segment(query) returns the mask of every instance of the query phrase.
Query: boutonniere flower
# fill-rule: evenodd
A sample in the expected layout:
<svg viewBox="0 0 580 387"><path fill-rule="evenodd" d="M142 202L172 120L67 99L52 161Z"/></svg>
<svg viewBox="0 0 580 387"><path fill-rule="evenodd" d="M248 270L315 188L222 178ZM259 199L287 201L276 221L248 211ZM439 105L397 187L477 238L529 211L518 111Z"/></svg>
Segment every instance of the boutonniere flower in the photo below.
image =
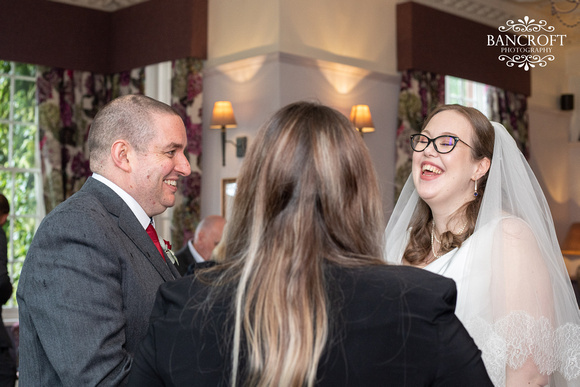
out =
<svg viewBox="0 0 580 387"><path fill-rule="evenodd" d="M167 257L169 257L169 258L173 264L178 265L179 265L179 263L175 255L171 249L172 247L170 242L164 239L162 239L162 246L164 246L163 249Z"/></svg>

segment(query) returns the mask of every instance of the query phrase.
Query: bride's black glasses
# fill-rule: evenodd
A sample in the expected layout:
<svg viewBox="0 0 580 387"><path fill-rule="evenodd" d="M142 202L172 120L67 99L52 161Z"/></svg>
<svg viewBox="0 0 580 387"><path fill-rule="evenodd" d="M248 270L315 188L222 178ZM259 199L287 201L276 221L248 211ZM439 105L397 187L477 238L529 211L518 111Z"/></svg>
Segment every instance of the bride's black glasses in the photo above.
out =
<svg viewBox="0 0 580 387"><path fill-rule="evenodd" d="M414 134L410 136L412 149L417 152L422 152L428 147L430 143L433 143L434 148L437 152L441 154L445 154L451 152L455 147L458 142L461 142L473 149L470 145L466 143L457 136L443 135L432 139L423 134Z"/></svg>

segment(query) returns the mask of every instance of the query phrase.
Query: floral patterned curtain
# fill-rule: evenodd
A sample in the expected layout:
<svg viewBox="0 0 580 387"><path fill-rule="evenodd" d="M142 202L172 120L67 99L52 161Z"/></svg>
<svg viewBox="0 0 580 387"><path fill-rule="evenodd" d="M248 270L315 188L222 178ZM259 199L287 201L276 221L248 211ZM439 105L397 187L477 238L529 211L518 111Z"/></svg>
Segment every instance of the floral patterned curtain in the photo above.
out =
<svg viewBox="0 0 580 387"><path fill-rule="evenodd" d="M402 73L399 101L397 133L396 138L396 151L395 200L397 199L405 183L411 172L412 151L410 145L410 134L419 133L424 120L430 112L445 101L445 76L433 73L415 70L407 70Z"/></svg>
<svg viewBox="0 0 580 387"><path fill-rule="evenodd" d="M502 123L516 141L518 146L527 159L529 156L529 144L528 131L529 125L527 109L527 99L525 95L519 94L490 86L488 89L488 99L490 107L490 120Z"/></svg>
<svg viewBox="0 0 580 387"><path fill-rule="evenodd" d="M192 171L190 175L180 181L179 188L173 212L172 229L172 243L179 248L186 242L191 239L200 220L201 178L200 164L202 152L201 146L202 134L202 101L203 79L202 74L203 64L202 60L191 58L187 58L172 62L172 105L183 118L186 128L188 143L187 152Z"/></svg>
<svg viewBox="0 0 580 387"><path fill-rule="evenodd" d="M41 161L44 191L44 199L47 213L78 190L83 184L91 173L89 168L87 142L89 127L98 110L108 102L119 96L129 94L144 94L144 69L142 68L111 75L103 75L86 72L45 67L39 67L37 80Z"/></svg>

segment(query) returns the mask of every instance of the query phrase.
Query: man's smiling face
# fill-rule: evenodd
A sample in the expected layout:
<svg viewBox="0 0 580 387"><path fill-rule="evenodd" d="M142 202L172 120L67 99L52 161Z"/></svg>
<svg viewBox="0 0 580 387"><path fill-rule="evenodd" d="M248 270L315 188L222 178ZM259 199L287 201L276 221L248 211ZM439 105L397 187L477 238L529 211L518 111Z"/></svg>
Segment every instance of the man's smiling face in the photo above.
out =
<svg viewBox="0 0 580 387"><path fill-rule="evenodd" d="M141 152L134 151L134 156L131 165L131 194L150 217L160 214L175 204L175 194L177 190L177 183L180 176L188 176L191 172L190 164L184 153L187 142L184 124L179 116L173 115L153 114L152 127L154 134L145 151Z"/></svg>

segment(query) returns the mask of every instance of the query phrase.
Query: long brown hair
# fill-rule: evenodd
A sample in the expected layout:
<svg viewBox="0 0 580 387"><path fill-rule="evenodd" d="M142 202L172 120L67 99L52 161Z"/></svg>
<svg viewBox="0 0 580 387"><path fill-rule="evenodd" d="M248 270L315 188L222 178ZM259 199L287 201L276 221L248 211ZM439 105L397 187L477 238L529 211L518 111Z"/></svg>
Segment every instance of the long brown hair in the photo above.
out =
<svg viewBox="0 0 580 387"><path fill-rule="evenodd" d="M486 157L492 161L495 133L491 122L477 109L456 104L439 106L428 116L423 125L422 131L435 115L443 111L454 111L462 115L469 121L474 132L472 139L471 150L472 159L479 161ZM431 250L431 230L430 223L433 217L430 208L420 197L416 209L411 221L409 242L403 256L403 260L413 264L418 264L427 258ZM453 234L450 230L441 235L441 244L440 253L446 253L456 247L460 247L465 240L473 234L479 210L485 191L488 172L477 181L478 196L461 207L453 215L451 219L464 216L467 221L465 231L460 235Z"/></svg>
<svg viewBox="0 0 580 387"><path fill-rule="evenodd" d="M345 116L331 108L316 103L298 102L282 108L259 131L241 169L231 217L227 222L222 241L216 250L220 265L213 269L221 272L218 283L236 283L232 304L234 324L231 385L236 385L243 373L242 384L256 386L312 386L316 380L316 373L321 355L329 338L327 291L323 269L328 264L349 267L384 264L381 258L383 245L381 230L384 226L381 201L376 176L366 146ZM239 370L239 357L242 352L247 355L245 370Z"/></svg>

